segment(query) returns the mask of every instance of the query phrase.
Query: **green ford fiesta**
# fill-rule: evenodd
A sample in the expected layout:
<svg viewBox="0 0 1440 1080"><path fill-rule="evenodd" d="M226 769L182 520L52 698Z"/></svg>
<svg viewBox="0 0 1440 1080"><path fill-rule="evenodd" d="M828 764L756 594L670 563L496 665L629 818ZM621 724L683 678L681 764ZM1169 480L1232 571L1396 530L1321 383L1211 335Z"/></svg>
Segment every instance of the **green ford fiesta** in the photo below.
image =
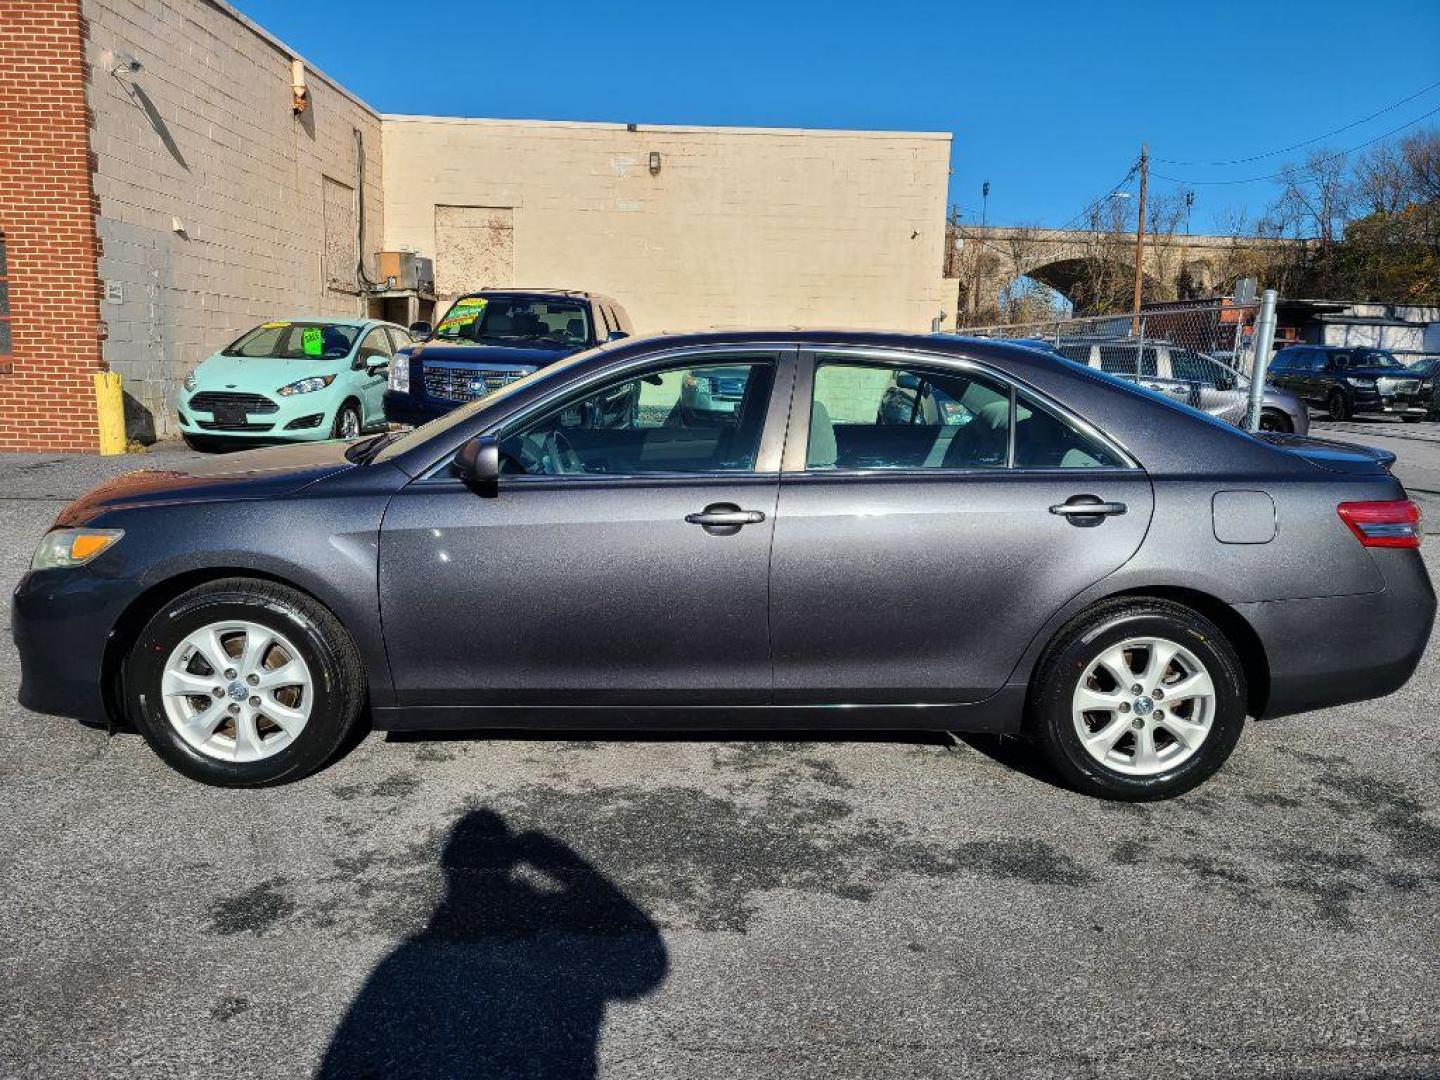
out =
<svg viewBox="0 0 1440 1080"><path fill-rule="evenodd" d="M385 424L382 402L392 355L413 340L401 326L376 320L300 317L265 322L206 359L186 378L178 402L178 422L185 441L195 449L213 449L250 443L353 438Z"/></svg>

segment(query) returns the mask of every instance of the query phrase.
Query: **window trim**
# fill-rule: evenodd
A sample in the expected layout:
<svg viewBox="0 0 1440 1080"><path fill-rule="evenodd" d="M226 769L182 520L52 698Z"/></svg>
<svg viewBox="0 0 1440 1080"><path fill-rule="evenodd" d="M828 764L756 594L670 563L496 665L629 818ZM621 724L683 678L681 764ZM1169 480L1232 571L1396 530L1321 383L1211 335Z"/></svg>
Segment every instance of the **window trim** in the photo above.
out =
<svg viewBox="0 0 1440 1080"><path fill-rule="evenodd" d="M1143 470L1137 459L1122 444L1038 388L968 356L856 346L805 346L799 350L791 402L789 429L780 470L785 479L804 477L826 478L853 477L867 478L908 477L912 478L1026 476L1057 473L1068 475L1097 472L1116 473ZM988 377L1010 389L1006 465L1002 467L867 469L838 468L819 470L808 469L809 416L816 370L822 363L836 358L870 366L900 368L930 367L968 372ZM1085 436L1109 450L1123 464L1068 469L1014 465L1015 451L1017 391L1029 395Z"/></svg>
<svg viewBox="0 0 1440 1080"><path fill-rule="evenodd" d="M737 345L698 345L638 356L628 361L585 373L540 398L524 404L469 432L460 442L419 471L413 483L458 485L461 481L444 474L463 444L480 435L503 437L503 432L537 417L565 402L599 389L612 380L642 375L648 372L704 363L709 357L731 358L738 362L747 358L772 366L773 375L754 468L746 472L663 472L514 476L525 486L591 484L621 481L631 484L652 480L664 482L745 480L756 477L778 477L789 415L793 403L796 345L760 343ZM501 481L502 488L511 481L508 476Z"/></svg>

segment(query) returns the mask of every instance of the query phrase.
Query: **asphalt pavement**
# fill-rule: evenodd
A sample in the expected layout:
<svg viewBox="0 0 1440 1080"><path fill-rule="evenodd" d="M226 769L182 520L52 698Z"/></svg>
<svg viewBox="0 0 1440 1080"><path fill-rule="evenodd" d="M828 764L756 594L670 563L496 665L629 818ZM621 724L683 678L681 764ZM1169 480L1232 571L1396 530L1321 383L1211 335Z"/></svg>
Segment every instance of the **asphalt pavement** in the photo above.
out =
<svg viewBox="0 0 1440 1080"><path fill-rule="evenodd" d="M1440 651L1432 648L1409 686L1384 700L1249 726L1227 768L1197 792L1166 804L1104 804L1064 790L1014 741L884 738L387 738L373 734L324 772L288 787L244 793L199 787L165 768L139 740L25 712L14 704L19 672L7 631L0 661L0 1077L578 1076L637 1077L1432 1077L1440 1075ZM172 448L133 459L0 456L0 576L13 582L63 503L116 470L177 460ZM1440 429L1360 423L1339 437L1392 446L1405 482L1440 494Z"/></svg>

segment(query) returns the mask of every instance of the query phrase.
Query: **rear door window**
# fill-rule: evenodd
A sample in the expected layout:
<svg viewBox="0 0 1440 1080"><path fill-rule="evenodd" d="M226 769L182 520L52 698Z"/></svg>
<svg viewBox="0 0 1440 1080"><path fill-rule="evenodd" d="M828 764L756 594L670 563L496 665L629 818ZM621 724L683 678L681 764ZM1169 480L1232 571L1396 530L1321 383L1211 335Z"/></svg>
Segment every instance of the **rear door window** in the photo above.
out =
<svg viewBox="0 0 1440 1080"><path fill-rule="evenodd" d="M851 470L963 470L1025 468L1124 467L1120 457L1023 392L1012 402L1011 388L1004 381L976 372L821 360L815 371L806 457L806 471Z"/></svg>
<svg viewBox="0 0 1440 1080"><path fill-rule="evenodd" d="M1153 347L1142 347L1138 345L1117 344L1099 346L1101 370L1123 377L1149 376L1154 378L1158 375L1156 351Z"/></svg>

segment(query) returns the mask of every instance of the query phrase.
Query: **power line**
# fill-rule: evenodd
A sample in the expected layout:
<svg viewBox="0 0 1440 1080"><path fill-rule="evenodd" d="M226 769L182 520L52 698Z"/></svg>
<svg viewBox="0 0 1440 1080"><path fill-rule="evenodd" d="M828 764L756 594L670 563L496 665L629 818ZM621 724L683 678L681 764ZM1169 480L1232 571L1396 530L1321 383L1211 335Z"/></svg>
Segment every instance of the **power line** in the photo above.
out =
<svg viewBox="0 0 1440 1080"><path fill-rule="evenodd" d="M1069 220L1060 226L1054 231L1065 231L1125 186L1137 173L1140 167L1138 158L1130 167L1122 179L1110 187L1105 193L1088 204Z"/></svg>
<svg viewBox="0 0 1440 1080"><path fill-rule="evenodd" d="M1170 182L1190 186L1221 186L1240 185L1273 180L1282 178L1288 170L1283 169L1273 173L1240 179L1218 180L1202 180L1179 178L1157 173L1151 173L1156 177ZM1424 121L1440 113L1440 106L1430 111L1373 138L1345 150L1319 157L1318 162L1326 162L1347 156L1385 139L1407 128Z"/></svg>
<svg viewBox="0 0 1440 1080"><path fill-rule="evenodd" d="M1185 167L1220 167L1248 163L1292 152L1325 140L1369 122L1426 94L1440 86L1439 80L1412 94L1369 115L1326 133L1293 145L1251 156L1227 160L1207 161L1191 161L1154 157L1153 161Z"/></svg>

